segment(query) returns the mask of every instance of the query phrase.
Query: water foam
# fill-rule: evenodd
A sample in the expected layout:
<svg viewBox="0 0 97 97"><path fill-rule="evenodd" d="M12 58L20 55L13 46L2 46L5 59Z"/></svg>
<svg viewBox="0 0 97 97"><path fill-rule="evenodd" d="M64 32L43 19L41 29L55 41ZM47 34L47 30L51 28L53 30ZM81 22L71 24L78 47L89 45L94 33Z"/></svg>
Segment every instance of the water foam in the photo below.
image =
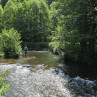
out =
<svg viewBox="0 0 97 97"><path fill-rule="evenodd" d="M4 95L7 97L97 97L97 81L91 81L87 79L80 78L79 76L74 78L71 78L62 71L61 69L57 68L54 67L46 70L45 67L45 65L38 65L33 67L33 68L28 66L28 67L23 66L23 65L12 64L2 65L1 63L0 68L0 72L2 72L5 68L9 71L8 72L6 79L11 86L7 93Z"/></svg>
<svg viewBox="0 0 97 97"><path fill-rule="evenodd" d="M35 66L30 72L29 68L24 67L20 66L12 65L4 65L0 66L2 70L7 67L8 71L12 69L13 67L14 71L10 71L10 73L6 78L11 86L9 90L8 91L5 96L10 97L72 97L72 96L69 90L65 86L68 82L68 80L66 76L64 81L63 75L61 70L58 71L58 74L56 74L55 69L57 70L57 68L51 68L47 70L45 70L43 65L41 65Z"/></svg>

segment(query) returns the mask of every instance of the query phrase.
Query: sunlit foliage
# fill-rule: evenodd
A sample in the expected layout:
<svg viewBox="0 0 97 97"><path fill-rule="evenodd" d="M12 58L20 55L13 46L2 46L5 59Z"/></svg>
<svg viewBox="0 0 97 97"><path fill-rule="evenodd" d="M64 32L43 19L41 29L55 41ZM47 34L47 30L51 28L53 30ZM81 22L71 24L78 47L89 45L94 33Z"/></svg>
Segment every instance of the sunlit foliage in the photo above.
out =
<svg viewBox="0 0 97 97"><path fill-rule="evenodd" d="M78 62L79 60L81 61L89 63L89 59L91 62L92 60L95 61L97 49L96 43L97 33L97 26L96 28L97 22L96 15L97 11L96 6L97 8L97 2L95 1L90 0L86 1L82 0L78 1L79 0L74 0L70 1L66 0L57 0L57 1L52 3L51 6L51 11L52 25L53 23L52 30L52 35L51 37L52 41L50 45L54 48L54 51L57 50L59 51L60 50L71 56L73 56Z"/></svg>
<svg viewBox="0 0 97 97"><path fill-rule="evenodd" d="M3 72L3 74L4 75L0 76L0 97L5 97L3 96L6 91L10 86L9 84L6 84L5 80L5 76L7 71L6 68Z"/></svg>
<svg viewBox="0 0 97 97"><path fill-rule="evenodd" d="M45 1L46 0L25 0L21 2L22 1L18 2L15 0L9 0L4 7L4 11L3 18L4 28L5 28L9 29L13 27L20 32L21 36L22 36L22 40L26 42L30 41L34 42L41 41L47 41L47 37L50 31L49 32L50 21L49 10L48 6Z"/></svg>
<svg viewBox="0 0 97 97"><path fill-rule="evenodd" d="M8 58L18 58L21 52L21 45L20 47L21 40L20 42L21 37L19 33L18 34L17 30L14 30L13 28L9 30L4 29L0 35L0 44L2 45L0 45L5 54L5 57Z"/></svg>

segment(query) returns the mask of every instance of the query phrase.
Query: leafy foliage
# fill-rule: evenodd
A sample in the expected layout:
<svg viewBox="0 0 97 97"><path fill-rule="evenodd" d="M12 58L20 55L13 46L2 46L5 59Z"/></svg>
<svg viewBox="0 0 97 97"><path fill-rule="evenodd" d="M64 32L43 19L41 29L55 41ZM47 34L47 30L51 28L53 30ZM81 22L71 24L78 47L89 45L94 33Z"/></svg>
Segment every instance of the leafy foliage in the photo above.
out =
<svg viewBox="0 0 97 97"><path fill-rule="evenodd" d="M0 6L0 33L3 25L2 24L3 10L3 9L1 5Z"/></svg>
<svg viewBox="0 0 97 97"><path fill-rule="evenodd" d="M5 76L7 71L6 68L3 72L3 74L4 75L0 76L0 97L3 97L2 94L3 96L6 91L10 86L10 85L5 83Z"/></svg>
<svg viewBox="0 0 97 97"><path fill-rule="evenodd" d="M21 43L20 39L21 37L19 33L15 30L13 28L9 30L4 29L2 32L0 37L1 47L5 54L5 57L8 58L15 58L19 57L19 56L21 52L21 48L20 43Z"/></svg>
<svg viewBox="0 0 97 97"><path fill-rule="evenodd" d="M51 43L50 44L51 48L56 52L56 51L60 53L61 51L68 55L73 56L74 56L75 60L83 59L82 60L82 61L95 60L97 51L97 15L96 17L97 11L97 1L93 0L70 0L72 1L64 0L7 0L0 0L2 7L0 5L0 30L4 28L5 28L8 30L12 28L12 27L16 29L21 35L21 40L22 38L23 42L45 42L49 41L48 36L50 36ZM49 9L50 7L50 11Z"/></svg>
<svg viewBox="0 0 97 97"><path fill-rule="evenodd" d="M49 29L50 23L50 17L49 10L48 6L44 0L30 0L26 1L28 0L20 1L20 2L16 0L9 0L4 7L3 22L4 28L9 29L11 29L13 27L20 32L21 36L23 41L28 42L28 41L32 42L39 41L37 42L43 41L47 41L47 37L50 31Z"/></svg>
<svg viewBox="0 0 97 97"><path fill-rule="evenodd" d="M14 3L10 0L9 0L4 7L3 20L2 19L4 27L4 28L9 29L11 29L13 26L14 15L16 7Z"/></svg>
<svg viewBox="0 0 97 97"><path fill-rule="evenodd" d="M52 32L51 39L52 41L50 45L55 50L60 51L60 50L65 52L65 54L67 54L71 56L74 56L74 60L78 61L81 60L81 61L89 63L90 61L95 60L97 50L96 52L96 48L97 33L96 28L97 30L96 24L97 26L96 18L97 8L96 10L97 4L96 6L97 2L96 1L88 0L89 1L79 0L81 1L73 0L70 1L66 0L57 0L56 2L52 2L51 6L51 10L50 8L52 14L51 15L53 27L52 25Z"/></svg>

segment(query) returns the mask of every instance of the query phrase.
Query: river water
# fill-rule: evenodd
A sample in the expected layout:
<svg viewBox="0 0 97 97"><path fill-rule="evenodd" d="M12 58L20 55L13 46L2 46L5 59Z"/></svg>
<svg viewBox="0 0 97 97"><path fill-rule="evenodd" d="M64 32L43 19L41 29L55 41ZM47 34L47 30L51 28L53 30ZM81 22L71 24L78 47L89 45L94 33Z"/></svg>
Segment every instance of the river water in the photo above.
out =
<svg viewBox="0 0 97 97"><path fill-rule="evenodd" d="M97 97L97 86L96 73L94 75L91 74L93 70L95 71L92 73L96 72L96 69L93 68L89 69L91 68L90 67L86 69L85 67L85 70L82 66L80 67L72 65L67 65L65 64L61 61L60 60L59 56L51 54L49 51L30 51L29 50L28 55L24 56L25 55L21 55L19 59L1 59L0 62L0 75L4 69L7 69L6 82L10 84L11 87L8 90L5 95L5 97ZM90 70L90 72L88 71Z"/></svg>

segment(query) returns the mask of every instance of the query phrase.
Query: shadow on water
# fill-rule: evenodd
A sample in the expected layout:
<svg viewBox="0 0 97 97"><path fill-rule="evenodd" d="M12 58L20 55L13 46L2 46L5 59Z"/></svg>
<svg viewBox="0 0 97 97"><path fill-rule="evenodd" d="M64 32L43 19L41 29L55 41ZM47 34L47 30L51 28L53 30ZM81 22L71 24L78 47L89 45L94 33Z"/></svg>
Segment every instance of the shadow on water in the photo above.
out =
<svg viewBox="0 0 97 97"><path fill-rule="evenodd" d="M69 75L74 78L74 77L79 76L82 78L92 80L97 80L97 74L96 76L97 72L97 66L84 64L79 64L75 63L77 64L71 63L65 63L64 67L65 66L66 67L67 65L67 68L66 69Z"/></svg>

